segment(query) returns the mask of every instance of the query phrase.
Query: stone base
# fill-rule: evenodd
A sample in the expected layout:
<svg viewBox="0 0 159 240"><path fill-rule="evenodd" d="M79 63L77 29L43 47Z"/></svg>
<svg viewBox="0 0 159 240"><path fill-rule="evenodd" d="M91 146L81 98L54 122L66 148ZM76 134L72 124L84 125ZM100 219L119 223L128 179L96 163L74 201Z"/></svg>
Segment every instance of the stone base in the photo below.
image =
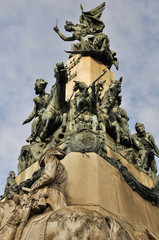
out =
<svg viewBox="0 0 159 240"><path fill-rule="evenodd" d="M80 206L91 210L95 210L102 214L103 216L113 218L129 233L133 240L140 239L146 240L153 239L159 239L159 206L154 206L148 201L144 199L127 184L120 172L105 160L96 154L94 153L88 153L84 154L75 152L69 154L61 161L68 171L68 183L66 189L66 198L69 206ZM107 148L109 156L116 159L120 159L137 179L150 188L153 186L153 182L151 178L137 169L118 154ZM16 177L17 184L31 177L33 172L39 168L38 161L31 166ZM148 238L147 235L154 236L154 238Z"/></svg>
<svg viewBox="0 0 159 240"><path fill-rule="evenodd" d="M146 231L150 233L156 237L156 239L159 239L159 207L154 206L148 201L143 199L138 193L134 192L121 175L118 170L111 165L105 160L96 154L94 153L80 154L82 153L69 153L62 161L68 172L68 183L66 189L66 197L69 205L76 205L98 211L106 217L112 217L118 221L128 232L133 239L149 239L147 238L137 238L137 236L144 236ZM145 175L145 178L149 178L149 177Z"/></svg>

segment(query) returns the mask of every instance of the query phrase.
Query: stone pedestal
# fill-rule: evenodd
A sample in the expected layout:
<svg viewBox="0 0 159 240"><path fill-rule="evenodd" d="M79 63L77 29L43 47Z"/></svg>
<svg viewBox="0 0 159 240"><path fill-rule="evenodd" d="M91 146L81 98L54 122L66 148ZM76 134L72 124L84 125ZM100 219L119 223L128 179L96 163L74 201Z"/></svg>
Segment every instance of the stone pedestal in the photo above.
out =
<svg viewBox="0 0 159 240"><path fill-rule="evenodd" d="M68 183L66 189L66 194L68 205L76 205L95 210L106 216L112 217L118 221L128 232L133 239L148 239L147 237L143 238L145 233L148 232L155 236L159 240L159 207L153 206L150 201L145 200L137 193L133 191L131 187L127 184L122 176L116 168L115 168L105 160L96 154L94 153L88 153L84 154L78 153L69 153L62 161L68 172ZM151 185L152 183L150 177L144 174L143 181L145 181ZM134 167L133 172L137 175L137 171ZM129 163L126 165L130 165Z"/></svg>
<svg viewBox="0 0 159 240"><path fill-rule="evenodd" d="M84 154L76 152L72 152L65 157L61 162L66 167L68 174L68 183L66 189L66 198L69 206L80 206L88 209L97 211L106 217L114 218L129 234L133 240L148 240L146 232L147 233L156 238L153 239L159 239L159 207L151 205L152 203L144 199L127 184L120 172L109 163L95 153L88 153ZM149 188L153 187L153 182L151 178L137 169L118 154L107 147L108 152L108 156L113 157L116 159L120 159L123 163L136 178L137 180L141 182ZM16 177L16 180L18 184L31 177L32 173L39 168L38 161L31 166Z"/></svg>
<svg viewBox="0 0 159 240"><path fill-rule="evenodd" d="M107 71L105 75L102 77L101 77L100 81L106 80L105 86L104 86L106 91L107 90L109 85L114 81L114 79L113 72L112 72L104 65L96 60L95 60L90 57L81 57L81 55L76 55L68 60L66 64L68 75L68 82L66 85L66 100L67 100L71 97L72 93L72 90L74 85L74 81L83 81L88 85L89 85L103 73L103 69Z"/></svg>

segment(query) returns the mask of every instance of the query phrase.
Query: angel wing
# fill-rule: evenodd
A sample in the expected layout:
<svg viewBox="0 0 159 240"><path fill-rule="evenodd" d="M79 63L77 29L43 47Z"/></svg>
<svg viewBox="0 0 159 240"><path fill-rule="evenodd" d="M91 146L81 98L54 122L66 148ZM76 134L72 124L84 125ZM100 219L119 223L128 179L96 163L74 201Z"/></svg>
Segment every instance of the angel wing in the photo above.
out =
<svg viewBox="0 0 159 240"><path fill-rule="evenodd" d="M105 9L105 2L104 2L95 8L87 12L85 12L83 11L83 7L84 6L80 5L82 11L82 15L80 17L80 22L81 24L85 24L86 25L87 23L87 26L92 28L96 31L98 32L102 32L103 28L105 27L104 23L100 20L100 18L104 9Z"/></svg>

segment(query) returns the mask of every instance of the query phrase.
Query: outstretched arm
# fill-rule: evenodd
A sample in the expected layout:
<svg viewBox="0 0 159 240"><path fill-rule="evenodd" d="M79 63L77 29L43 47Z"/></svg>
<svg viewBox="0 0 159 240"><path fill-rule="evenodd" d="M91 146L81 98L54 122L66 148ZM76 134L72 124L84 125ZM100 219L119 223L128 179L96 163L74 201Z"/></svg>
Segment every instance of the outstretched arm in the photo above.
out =
<svg viewBox="0 0 159 240"><path fill-rule="evenodd" d="M23 125L31 121L35 116L37 112L37 108L36 105L35 105L33 110L29 116L23 123Z"/></svg>
<svg viewBox="0 0 159 240"><path fill-rule="evenodd" d="M57 26L52 29L59 35L62 40L67 41L74 41L75 39L75 37L74 36L70 37L67 37L62 34L59 30Z"/></svg>

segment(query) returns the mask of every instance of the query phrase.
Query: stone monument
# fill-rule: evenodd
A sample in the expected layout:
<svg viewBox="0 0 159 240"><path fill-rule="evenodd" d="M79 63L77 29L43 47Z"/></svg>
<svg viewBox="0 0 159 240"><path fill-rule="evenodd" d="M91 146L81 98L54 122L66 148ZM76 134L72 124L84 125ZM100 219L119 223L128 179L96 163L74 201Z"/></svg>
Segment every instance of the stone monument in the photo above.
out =
<svg viewBox="0 0 159 240"><path fill-rule="evenodd" d="M69 37L65 37L55 25L54 30L62 40L67 41L78 40L78 43L72 44L70 50L66 52L70 55L67 63L57 63L54 71L55 83L52 87L49 94L44 91L47 83L44 79L37 79L35 83L35 92L38 96L34 100L34 109L23 124L32 121L31 135L25 140L29 143L22 147L18 161L18 174L15 178L14 172L10 171L5 190L0 202L0 239L9 240L31 240L48 239L62 240L66 239L97 240L129 240L159 240L159 182L156 175L157 171L155 156L159 157L159 150L152 135L146 132L143 123L135 123L136 134L132 135L129 129L129 118L125 109L121 108L122 95L121 97L122 77L116 81L110 69L113 64L117 70L119 65L115 52L111 50L109 38L103 31L105 25L100 18L105 8L105 2L90 11L86 12L81 4L81 14L78 25L66 20L65 30L73 34Z"/></svg>

